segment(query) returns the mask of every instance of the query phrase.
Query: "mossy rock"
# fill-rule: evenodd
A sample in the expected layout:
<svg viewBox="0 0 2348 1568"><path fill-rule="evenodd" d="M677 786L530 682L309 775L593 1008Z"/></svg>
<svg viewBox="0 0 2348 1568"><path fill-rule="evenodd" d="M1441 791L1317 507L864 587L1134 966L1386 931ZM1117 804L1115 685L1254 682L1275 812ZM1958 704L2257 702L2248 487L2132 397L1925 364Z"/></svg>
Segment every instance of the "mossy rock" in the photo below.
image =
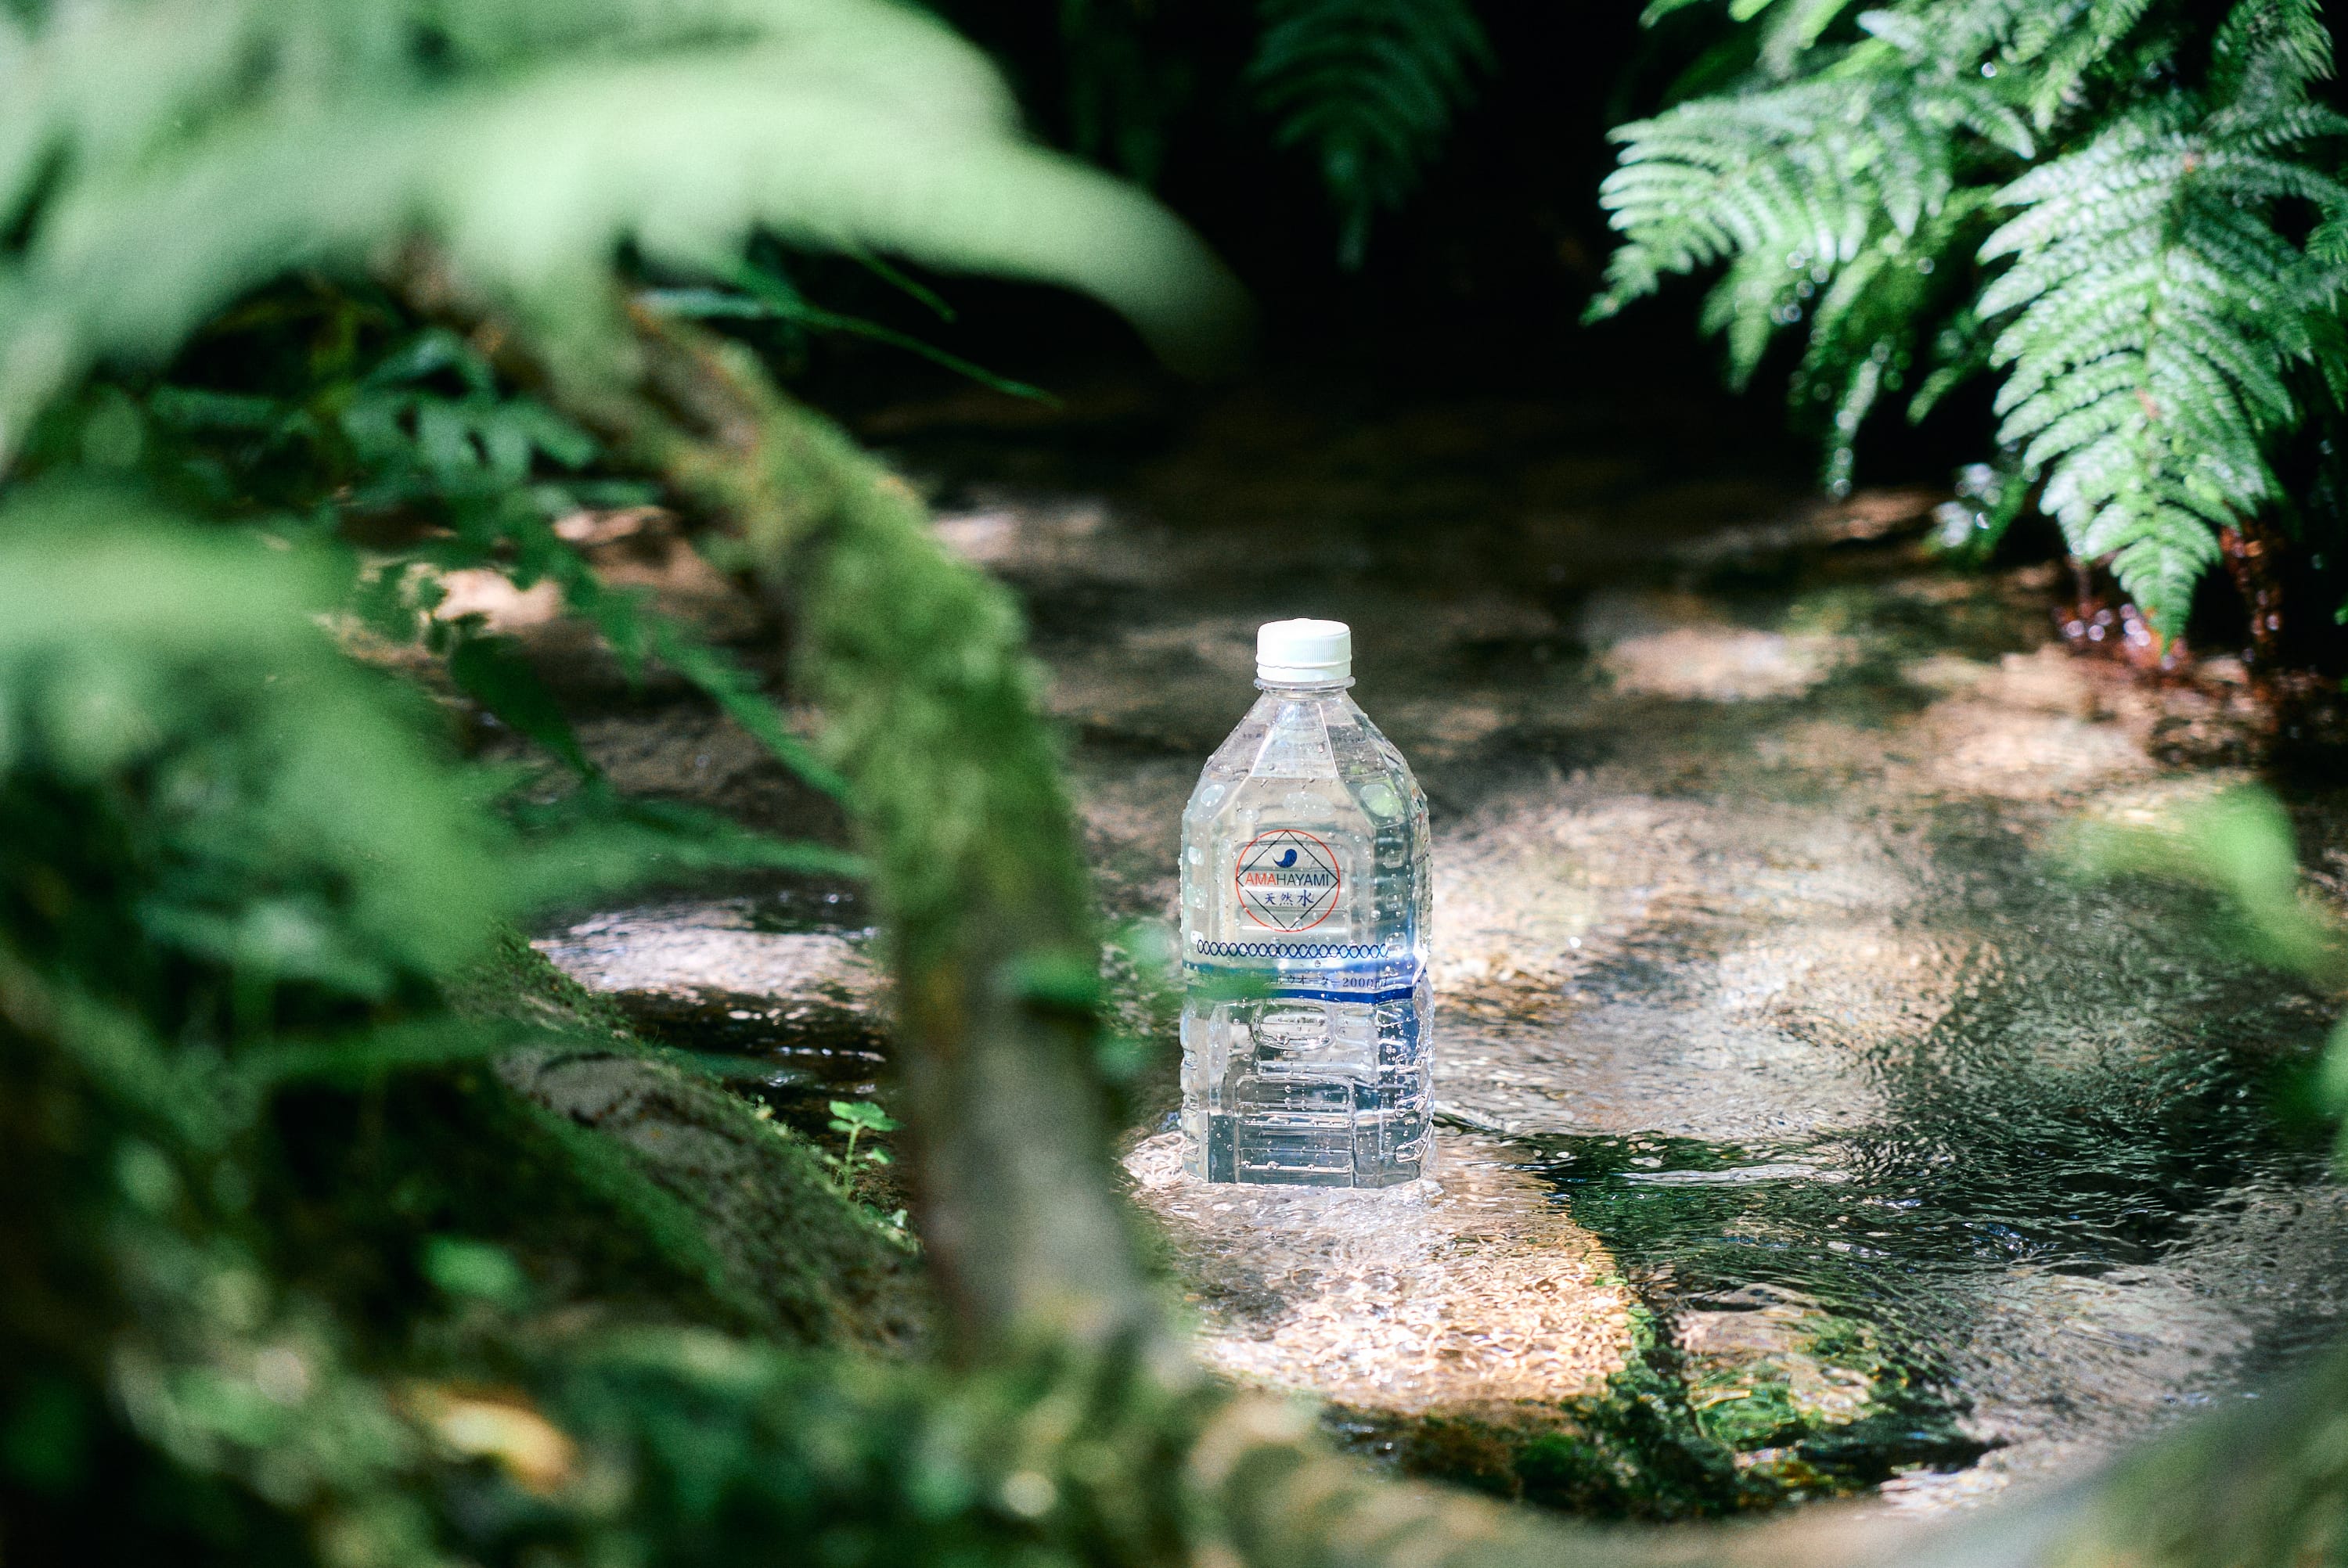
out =
<svg viewBox="0 0 2348 1568"><path fill-rule="evenodd" d="M689 1070L685 1058L639 1042L615 1008L565 976L520 938L509 936L460 997L460 1007L478 1017L510 1017L563 1028L578 1043L530 1046L498 1059L495 1075L537 1112L538 1136L563 1143L567 1163L609 1202L628 1209L640 1228L696 1279L733 1325L805 1345L904 1351L924 1339L930 1309L922 1272L903 1234L872 1210L840 1194L812 1145L726 1090ZM597 1239L582 1234L575 1244L592 1254Z"/></svg>
<svg viewBox="0 0 2348 1568"><path fill-rule="evenodd" d="M1345 1445L1420 1479L1444 1481L1588 1518L1662 1522L1721 1516L1865 1491L1907 1470L1969 1465L1984 1449L1953 1427L1946 1410L1915 1395L1902 1371L1880 1354L1867 1326L1820 1313L1799 1348L1729 1363L1716 1357L1691 1357L1657 1331L1656 1320L1643 1309L1633 1316L1634 1356L1597 1397L1551 1403L1528 1401L1414 1415L1333 1409L1328 1423Z"/></svg>

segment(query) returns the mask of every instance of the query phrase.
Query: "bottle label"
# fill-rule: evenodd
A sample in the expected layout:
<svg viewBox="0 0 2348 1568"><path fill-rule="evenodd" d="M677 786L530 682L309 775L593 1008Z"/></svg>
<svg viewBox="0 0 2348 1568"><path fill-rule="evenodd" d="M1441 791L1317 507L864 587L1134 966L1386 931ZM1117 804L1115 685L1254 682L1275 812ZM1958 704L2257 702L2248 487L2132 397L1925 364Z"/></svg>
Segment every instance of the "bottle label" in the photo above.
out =
<svg viewBox="0 0 2348 1568"><path fill-rule="evenodd" d="M1240 912L1250 922L1271 932L1299 933L1319 926L1337 907L1343 883L1339 856L1324 840L1299 829L1282 828L1261 834L1243 846L1238 856L1234 876Z"/></svg>
<svg viewBox="0 0 2348 1568"><path fill-rule="evenodd" d="M1194 938L1184 968L1193 979L1248 979L1267 983L1262 995L1271 998L1363 1003L1412 1000L1423 970L1415 954L1409 950L1375 944L1312 944L1265 939L1220 942Z"/></svg>

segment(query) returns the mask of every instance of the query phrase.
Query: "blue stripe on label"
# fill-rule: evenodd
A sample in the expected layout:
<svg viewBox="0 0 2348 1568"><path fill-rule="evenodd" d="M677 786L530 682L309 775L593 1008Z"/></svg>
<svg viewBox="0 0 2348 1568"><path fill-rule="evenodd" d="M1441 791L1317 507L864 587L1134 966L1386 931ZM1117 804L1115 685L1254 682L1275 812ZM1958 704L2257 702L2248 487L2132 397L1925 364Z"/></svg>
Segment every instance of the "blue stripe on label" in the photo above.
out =
<svg viewBox="0 0 2348 1568"><path fill-rule="evenodd" d="M1292 958L1285 962L1249 962L1186 960L1184 967L1189 971L1228 974L1369 975L1406 968L1415 973L1422 967L1406 955L1350 960L1317 960Z"/></svg>
<svg viewBox="0 0 2348 1568"><path fill-rule="evenodd" d="M1405 958L1406 952L1392 950L1381 944L1347 944L1300 943L1262 940L1219 943L1193 938L1191 951L1203 958L1266 958L1292 961L1372 963Z"/></svg>
<svg viewBox="0 0 2348 1568"><path fill-rule="evenodd" d="M1415 985L1373 992L1275 988L1267 994L1272 999L1313 999L1336 1002L1375 1003L1412 1000L1416 994Z"/></svg>
<svg viewBox="0 0 2348 1568"><path fill-rule="evenodd" d="M1414 999L1424 970L1418 964L1409 963L1410 978L1399 984L1391 983L1393 971L1407 961L1397 958L1375 958L1366 960L1307 962L1282 968L1262 964L1186 962L1185 968L1189 974L1251 978L1264 980L1319 980L1322 985L1271 985L1263 995L1274 999L1303 999L1368 1004Z"/></svg>

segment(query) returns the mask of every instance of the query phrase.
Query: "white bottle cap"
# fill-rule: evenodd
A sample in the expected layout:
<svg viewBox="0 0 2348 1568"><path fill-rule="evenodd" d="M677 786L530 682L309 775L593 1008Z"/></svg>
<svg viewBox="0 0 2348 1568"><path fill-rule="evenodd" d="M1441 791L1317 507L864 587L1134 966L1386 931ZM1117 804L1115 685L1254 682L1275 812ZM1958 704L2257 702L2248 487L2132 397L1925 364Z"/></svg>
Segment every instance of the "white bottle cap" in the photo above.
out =
<svg viewBox="0 0 2348 1568"><path fill-rule="evenodd" d="M1351 631L1345 623L1323 620L1298 619L1266 623L1259 628L1257 641L1257 675L1263 682L1285 684L1318 684L1349 680L1351 668Z"/></svg>

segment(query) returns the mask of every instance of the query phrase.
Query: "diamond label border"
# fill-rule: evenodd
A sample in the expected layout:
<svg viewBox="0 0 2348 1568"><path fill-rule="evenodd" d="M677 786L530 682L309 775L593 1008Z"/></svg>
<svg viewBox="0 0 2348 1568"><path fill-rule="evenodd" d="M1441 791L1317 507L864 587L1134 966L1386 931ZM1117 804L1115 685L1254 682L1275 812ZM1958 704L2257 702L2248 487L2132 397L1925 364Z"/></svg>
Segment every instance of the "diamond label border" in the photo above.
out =
<svg viewBox="0 0 2348 1568"><path fill-rule="evenodd" d="M1300 828L1276 828L1256 835L1242 846L1235 861L1234 886L1241 913L1256 926L1290 935L1314 928L1333 915L1342 891L1344 876L1337 855L1325 841ZM1318 867L1329 876L1325 908L1318 897L1300 913L1320 907L1320 913L1312 920L1291 927L1263 917L1252 902L1244 879L1251 870L1259 868L1280 840L1286 840L1312 856Z"/></svg>

